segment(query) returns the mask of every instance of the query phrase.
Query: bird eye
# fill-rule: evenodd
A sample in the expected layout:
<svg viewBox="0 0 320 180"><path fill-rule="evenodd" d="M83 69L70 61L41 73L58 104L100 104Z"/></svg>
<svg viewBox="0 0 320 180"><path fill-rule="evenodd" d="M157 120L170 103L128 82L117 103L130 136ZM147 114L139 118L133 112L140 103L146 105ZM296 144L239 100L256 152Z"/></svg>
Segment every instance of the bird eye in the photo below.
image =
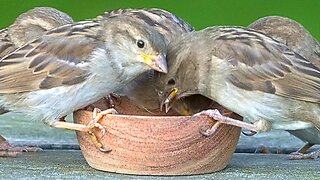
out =
<svg viewBox="0 0 320 180"><path fill-rule="evenodd" d="M174 79L170 79L167 83L169 85L175 85L175 80Z"/></svg>
<svg viewBox="0 0 320 180"><path fill-rule="evenodd" d="M158 91L158 96L161 96L159 97L163 96L163 92L162 91Z"/></svg>
<svg viewBox="0 0 320 180"><path fill-rule="evenodd" d="M144 48L145 44L143 40L138 40L137 42L137 46L140 48Z"/></svg>

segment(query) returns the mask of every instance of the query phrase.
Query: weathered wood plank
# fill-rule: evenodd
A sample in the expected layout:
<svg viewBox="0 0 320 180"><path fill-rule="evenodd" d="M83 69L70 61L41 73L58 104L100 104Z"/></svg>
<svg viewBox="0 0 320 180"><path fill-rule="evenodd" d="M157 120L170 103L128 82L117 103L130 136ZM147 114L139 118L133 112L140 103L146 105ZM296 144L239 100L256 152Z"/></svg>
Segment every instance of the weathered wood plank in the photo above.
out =
<svg viewBox="0 0 320 180"><path fill-rule="evenodd" d="M0 158L0 179L42 179L46 178L59 179L122 179L192 179L262 179L316 179L320 178L320 159L316 160L302 160L296 161L288 160L286 155L257 155L241 153L240 154L236 153L226 169L220 172L202 175L188 176L173 176L169 177L157 176L138 176L118 174L99 171L93 169L87 165L80 151L75 151L70 150L66 151L45 151L33 154L25 154L16 158Z"/></svg>

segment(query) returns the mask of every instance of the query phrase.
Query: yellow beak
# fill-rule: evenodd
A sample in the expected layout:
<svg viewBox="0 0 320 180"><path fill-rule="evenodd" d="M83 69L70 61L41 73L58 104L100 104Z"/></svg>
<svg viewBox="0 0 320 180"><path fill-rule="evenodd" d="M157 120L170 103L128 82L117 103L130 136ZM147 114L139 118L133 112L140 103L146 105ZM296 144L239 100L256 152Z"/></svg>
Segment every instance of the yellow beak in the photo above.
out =
<svg viewBox="0 0 320 180"><path fill-rule="evenodd" d="M172 100L176 97L178 90L177 88L173 88L167 97L164 102L165 108L165 112L167 113L171 108L171 104Z"/></svg>
<svg viewBox="0 0 320 180"><path fill-rule="evenodd" d="M166 63L166 58L163 54L151 55L142 53L141 56L143 60L143 63L147 64L149 66L153 69L159 72L166 73L168 72L167 61Z"/></svg>

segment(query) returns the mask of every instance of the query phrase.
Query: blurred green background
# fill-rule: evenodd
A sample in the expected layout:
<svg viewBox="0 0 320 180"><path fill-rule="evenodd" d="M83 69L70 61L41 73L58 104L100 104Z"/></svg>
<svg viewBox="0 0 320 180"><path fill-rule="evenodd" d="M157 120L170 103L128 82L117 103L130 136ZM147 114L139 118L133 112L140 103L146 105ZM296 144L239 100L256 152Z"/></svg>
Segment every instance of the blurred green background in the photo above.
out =
<svg viewBox="0 0 320 180"><path fill-rule="evenodd" d="M54 7L69 14L76 20L82 20L92 18L106 11L121 8L130 8L155 7L165 9L174 13L190 23L193 26L198 29L214 25L239 25L246 26L255 20L261 17L271 15L279 15L291 18L299 22L303 25L320 41L320 0L292 0L288 1L284 0L203 0L175 0L177 1L169 0L129 0L93 0L89 1L65 0L0 0L0 15L1 19L0 23L0 27L3 28L11 24L18 15L34 7L41 6L47 6Z"/></svg>

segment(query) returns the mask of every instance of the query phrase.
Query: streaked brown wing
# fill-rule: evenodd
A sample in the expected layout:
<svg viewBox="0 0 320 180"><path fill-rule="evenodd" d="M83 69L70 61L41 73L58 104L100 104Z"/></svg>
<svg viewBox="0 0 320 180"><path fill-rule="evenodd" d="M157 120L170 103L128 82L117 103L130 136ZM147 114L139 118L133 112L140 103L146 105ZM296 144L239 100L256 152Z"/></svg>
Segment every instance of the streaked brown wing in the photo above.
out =
<svg viewBox="0 0 320 180"><path fill-rule="evenodd" d="M240 88L253 91L254 90L270 93L305 101L319 103L320 101L320 69L314 65L309 61L305 59L298 54L290 50L287 46L276 41L262 34L256 32L252 30L248 30L240 28L234 29L223 28L219 31L225 31L225 33L215 37L214 46L215 51L214 54L219 58L228 60L229 64L232 69L228 79L231 83Z"/></svg>
<svg viewBox="0 0 320 180"><path fill-rule="evenodd" d="M83 82L89 74L83 67L85 67L93 50L101 45L101 41L95 38L98 31L96 28L98 28L97 23L89 22L85 22L76 24L63 26L48 32L47 34L36 40L19 48L10 54L2 58L0 64L0 93L14 93L30 91L40 89L44 89L75 84Z"/></svg>
<svg viewBox="0 0 320 180"><path fill-rule="evenodd" d="M7 29L4 29L0 30L0 59L6 55L10 53L15 50L16 47L15 46L10 40L8 37L8 31Z"/></svg>

